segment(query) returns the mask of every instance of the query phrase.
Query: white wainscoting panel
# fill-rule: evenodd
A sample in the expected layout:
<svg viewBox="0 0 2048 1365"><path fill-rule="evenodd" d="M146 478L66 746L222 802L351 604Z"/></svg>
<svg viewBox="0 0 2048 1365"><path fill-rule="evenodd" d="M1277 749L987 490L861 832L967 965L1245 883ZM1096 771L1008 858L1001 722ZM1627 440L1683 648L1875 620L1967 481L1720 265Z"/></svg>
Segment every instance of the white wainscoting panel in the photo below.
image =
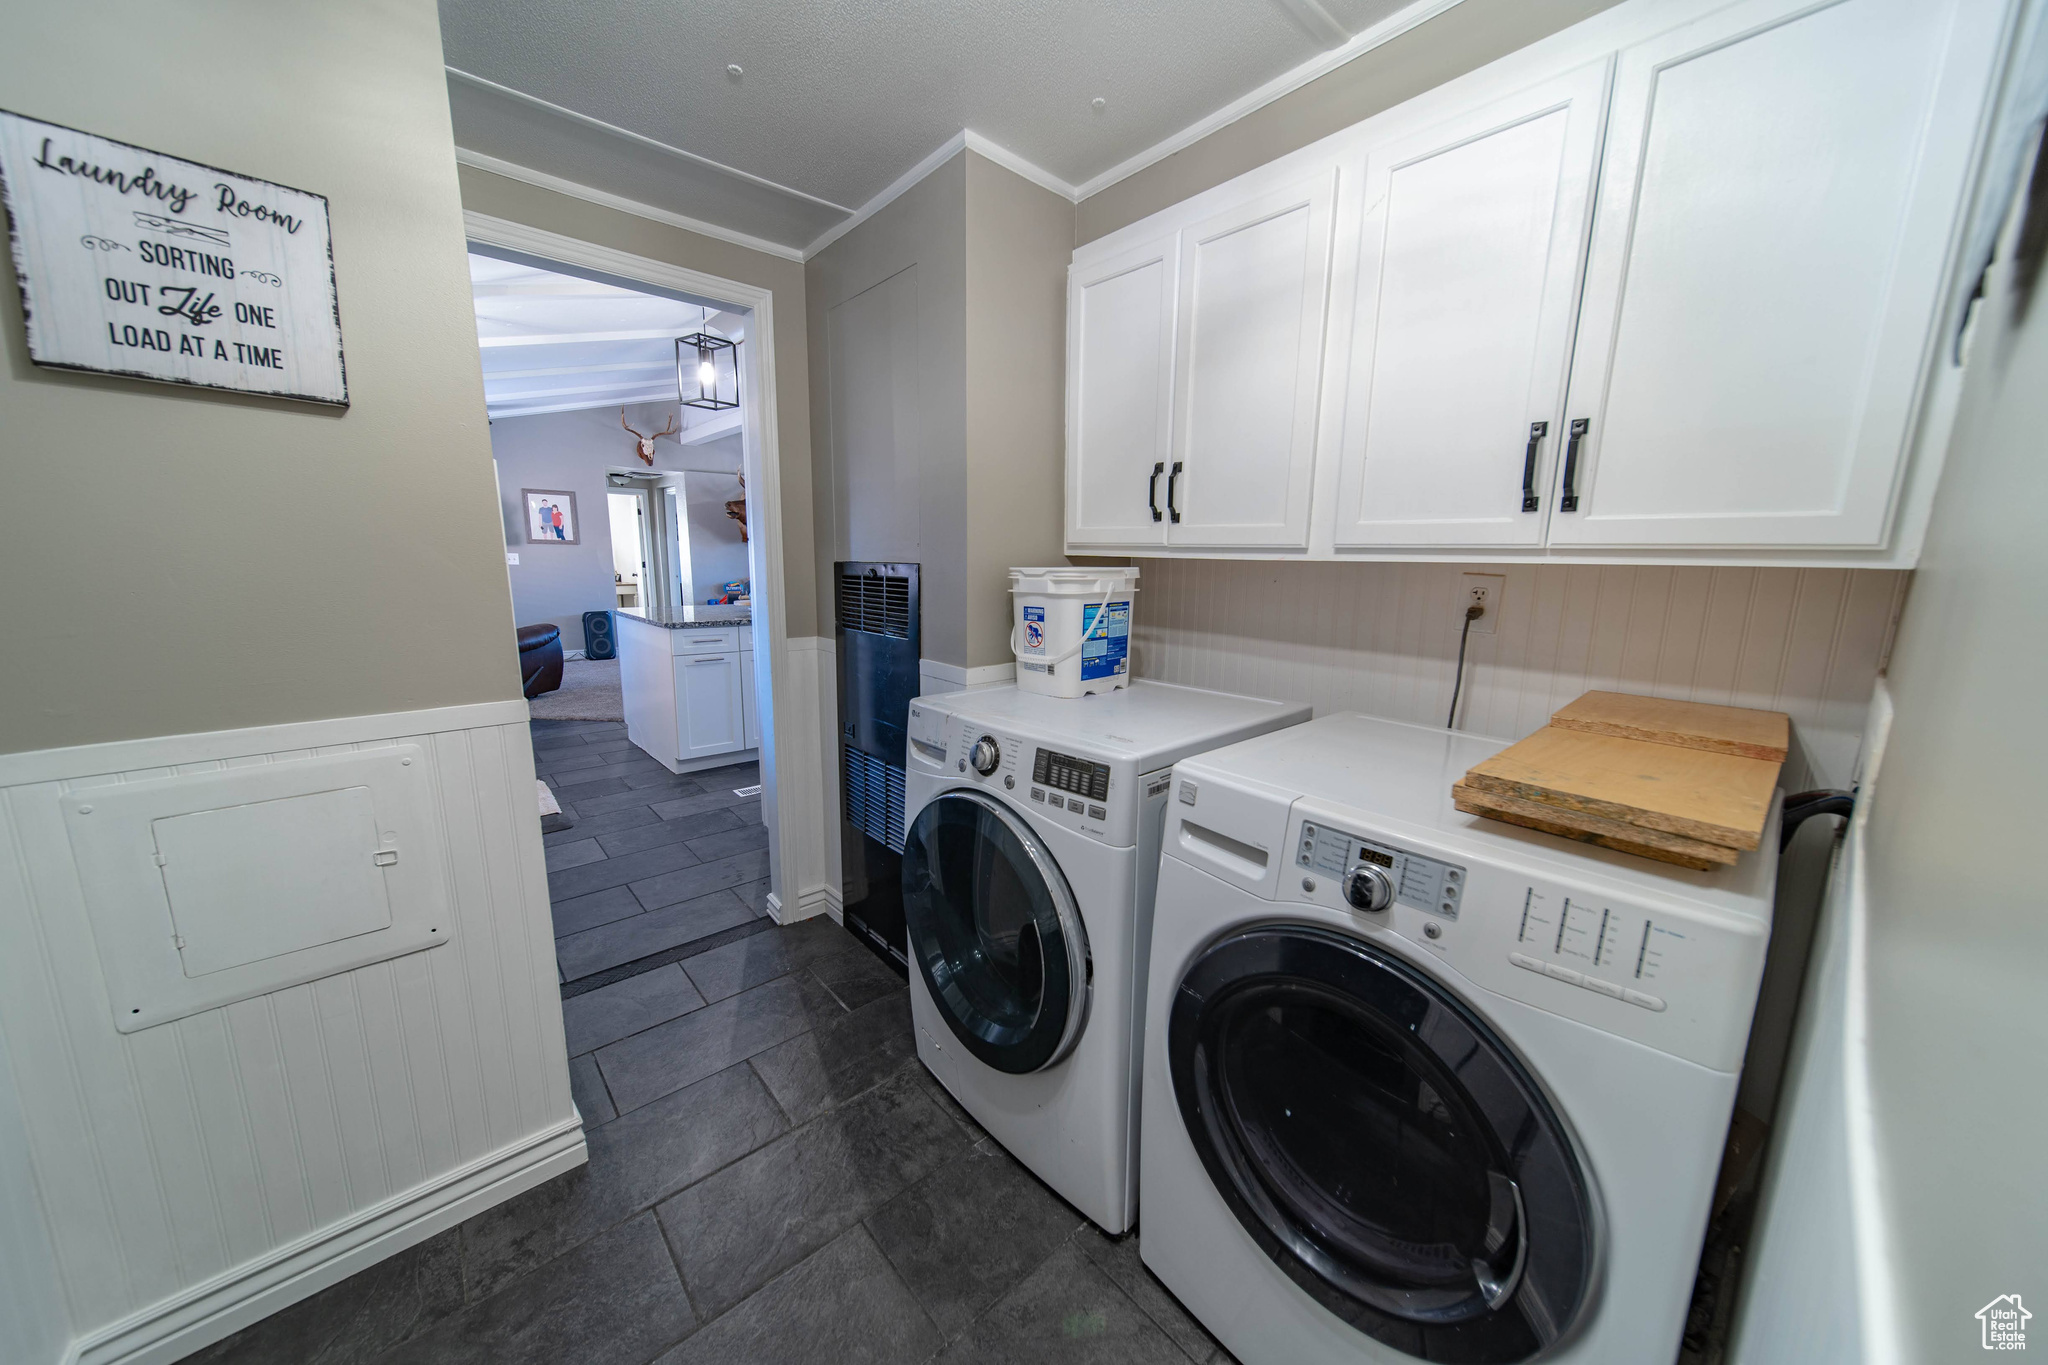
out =
<svg viewBox="0 0 2048 1365"><path fill-rule="evenodd" d="M775 907L775 919L785 923L823 913L836 913L839 882L836 668L833 641L827 637L791 637L788 641L791 722L782 729L787 748L790 787L779 795L783 840L796 840L796 889Z"/></svg>
<svg viewBox="0 0 2048 1365"><path fill-rule="evenodd" d="M1451 697L1467 570L1506 576L1492 634L1471 635L1458 727L1476 733L1520 739L1585 690L1601 689L1786 711L1793 719L1794 747L1784 777L1787 788L1849 785L1868 705L1911 574L1885 570L1398 563L1266 563L1171 559L1148 560L1136 614L1135 673L1145 678L1310 704L1319 712L1356 711L1422 724L1443 725Z"/></svg>
<svg viewBox="0 0 2048 1365"><path fill-rule="evenodd" d="M445 1226L458 1210L485 1206L584 1158L570 1092L524 702L511 702L0 756L0 1025L66 1312L77 1334L68 1357L84 1361L168 1361ZM426 754L453 933L443 945L228 1004L130 1034L116 1032L59 803L67 792L116 783L399 745L417 745Z"/></svg>

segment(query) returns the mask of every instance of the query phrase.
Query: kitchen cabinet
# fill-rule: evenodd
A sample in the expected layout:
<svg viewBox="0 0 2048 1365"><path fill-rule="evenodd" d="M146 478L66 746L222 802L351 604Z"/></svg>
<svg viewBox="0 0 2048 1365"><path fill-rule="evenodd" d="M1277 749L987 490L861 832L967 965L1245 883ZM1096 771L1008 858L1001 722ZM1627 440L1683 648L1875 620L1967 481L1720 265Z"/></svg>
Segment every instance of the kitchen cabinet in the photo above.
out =
<svg viewBox="0 0 2048 1365"><path fill-rule="evenodd" d="M1175 307L1178 285L1178 235L1170 232L1077 270L1071 278L1068 329L1070 364L1067 404L1069 437L1067 472L1068 541L1074 545L1164 545L1168 525L1161 500L1172 455L1170 441Z"/></svg>
<svg viewBox="0 0 2048 1365"><path fill-rule="evenodd" d="M1334 526L1335 545L1538 545L1543 537L1547 492L1559 445L1577 284L1588 224L1608 70L1603 60L1372 148L1365 164L1363 214Z"/></svg>
<svg viewBox="0 0 2048 1365"><path fill-rule="evenodd" d="M1173 457L1168 469L1167 541L1172 544L1298 548L1306 545L1320 375L1318 362L1325 315L1337 176L1334 166L1226 209L1186 228L1181 234Z"/></svg>
<svg viewBox="0 0 2048 1365"><path fill-rule="evenodd" d="M743 732L744 746L748 749L758 750L760 746L759 717L760 710L756 690L756 681L753 652L747 651L740 654L740 699L743 716Z"/></svg>
<svg viewBox="0 0 2048 1365"><path fill-rule="evenodd" d="M1969 30L1995 6L1904 0L1846 0L1817 8L1801 0L1757 0L1725 9L1620 53L1568 414L1587 423L1578 465L1560 486L1551 542L1597 545L1875 546L1883 542L1942 298L1948 241L1964 189L1983 96L1981 61L1956 62L1989 47L1994 34Z"/></svg>
<svg viewBox="0 0 2048 1365"><path fill-rule="evenodd" d="M688 760L737 751L746 747L741 685L740 655L735 652L676 657L673 662L677 703L680 759Z"/></svg>
<svg viewBox="0 0 2048 1365"><path fill-rule="evenodd" d="M617 634L622 695L629 739L672 771L681 773L746 760L758 748L759 722L754 698L751 629L742 621L725 624L728 616L715 616L716 626L671 627L653 622L640 613L619 613ZM688 608L689 614L718 609Z"/></svg>
<svg viewBox="0 0 2048 1365"><path fill-rule="evenodd" d="M1070 275L1068 549L1080 553L1911 566L1917 556L1959 378L1945 351L1955 248L2015 0L1626 0L1581 24L1077 250Z"/></svg>

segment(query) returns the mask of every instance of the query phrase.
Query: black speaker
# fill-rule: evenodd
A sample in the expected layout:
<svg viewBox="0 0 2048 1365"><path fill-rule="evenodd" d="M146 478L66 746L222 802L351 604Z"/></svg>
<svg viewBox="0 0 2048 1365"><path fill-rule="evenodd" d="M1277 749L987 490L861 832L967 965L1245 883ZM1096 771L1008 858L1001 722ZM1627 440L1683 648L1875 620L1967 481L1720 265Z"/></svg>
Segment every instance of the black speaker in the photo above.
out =
<svg viewBox="0 0 2048 1365"><path fill-rule="evenodd" d="M614 630L611 612L603 610L583 612L583 626L586 658L592 660L608 660L616 657Z"/></svg>

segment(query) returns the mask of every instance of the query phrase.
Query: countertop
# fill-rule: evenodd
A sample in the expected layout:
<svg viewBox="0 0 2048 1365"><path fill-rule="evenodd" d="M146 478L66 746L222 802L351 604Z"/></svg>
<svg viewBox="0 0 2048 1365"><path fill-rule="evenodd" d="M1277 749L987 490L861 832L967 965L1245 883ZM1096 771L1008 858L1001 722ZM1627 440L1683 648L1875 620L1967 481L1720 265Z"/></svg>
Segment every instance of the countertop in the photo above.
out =
<svg viewBox="0 0 2048 1365"><path fill-rule="evenodd" d="M667 629L705 629L751 625L751 608L738 606L714 606L704 605L662 609L621 609L616 614L620 617Z"/></svg>

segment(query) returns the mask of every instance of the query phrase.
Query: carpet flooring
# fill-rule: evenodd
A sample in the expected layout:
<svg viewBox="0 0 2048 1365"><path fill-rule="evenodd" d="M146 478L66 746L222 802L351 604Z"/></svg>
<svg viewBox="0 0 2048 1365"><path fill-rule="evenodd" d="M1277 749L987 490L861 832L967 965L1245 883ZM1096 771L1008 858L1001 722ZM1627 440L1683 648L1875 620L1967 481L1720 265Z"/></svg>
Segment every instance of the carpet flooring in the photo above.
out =
<svg viewBox="0 0 2048 1365"><path fill-rule="evenodd" d="M564 663L563 683L560 688L529 700L530 714L536 720L620 721L624 719L619 660L569 660Z"/></svg>

